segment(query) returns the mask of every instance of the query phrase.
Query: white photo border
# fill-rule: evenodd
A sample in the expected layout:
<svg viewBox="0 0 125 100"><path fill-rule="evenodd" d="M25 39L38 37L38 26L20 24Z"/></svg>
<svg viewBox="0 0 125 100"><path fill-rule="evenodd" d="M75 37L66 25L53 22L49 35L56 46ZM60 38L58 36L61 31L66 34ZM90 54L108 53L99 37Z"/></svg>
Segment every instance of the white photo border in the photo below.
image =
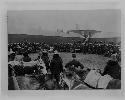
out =
<svg viewBox="0 0 125 100"><path fill-rule="evenodd" d="M3 95L16 98L24 96L30 96L30 98L34 97L35 96L39 97L46 98L50 97L50 99L56 97L67 98L67 96L71 97L73 99L77 99L76 97L88 99L86 98L96 98L100 97L102 99L112 97L118 99L122 98L123 97L124 89L125 88L124 85L125 84L124 79L125 74L124 69L125 64L124 59L124 44L125 40L124 36L125 13L124 14L125 10L124 5L123 6L122 2L118 2L118 0L112 0L110 1L112 2L108 2L109 0L106 2L99 2L99 0L94 2L82 2L78 0L79 1L72 0L75 2L68 1L70 2L45 2L41 2L37 0L36 1L38 2L35 2L35 0L32 0L32 2L27 2L24 0L19 0L20 2L13 0L14 2L7 1L3 3L1 7L0 23L1 41L1 82L1 91L2 95ZM54 90L49 91L33 90L29 90L23 91L25 90L17 91L18 90L12 91L8 91L8 68L7 70L8 62L8 57L7 53L8 47L8 43L7 24L7 11L10 10L14 10L18 11L25 10L97 10L99 9L120 9L121 11L121 42L122 50L121 54L122 59L121 63L122 71L122 89L120 90L79 90L72 91L64 90ZM91 1L93 0L88 0Z"/></svg>

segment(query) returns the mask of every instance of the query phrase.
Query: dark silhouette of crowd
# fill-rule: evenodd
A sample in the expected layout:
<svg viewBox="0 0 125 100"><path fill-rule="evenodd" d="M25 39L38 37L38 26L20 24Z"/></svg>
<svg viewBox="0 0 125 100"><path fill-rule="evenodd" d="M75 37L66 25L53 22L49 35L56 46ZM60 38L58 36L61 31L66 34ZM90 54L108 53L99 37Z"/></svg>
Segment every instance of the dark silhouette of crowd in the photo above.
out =
<svg viewBox="0 0 125 100"><path fill-rule="evenodd" d="M117 44L113 42L107 42L109 43L100 41L96 42L98 41L93 42L89 42L85 43L85 44L80 41L77 42L71 43L58 43L54 44L54 48L60 52L68 52L77 53L92 54L102 55L108 57L110 57L112 54L117 53L118 57L119 61L120 59L121 52L120 49L120 44Z"/></svg>
<svg viewBox="0 0 125 100"><path fill-rule="evenodd" d="M80 41L74 41L71 43L55 43L51 45L47 44L43 42L44 43L37 43L35 42L31 43L27 41L26 41L22 43L12 43L8 44L8 50L9 52L11 47L12 51L16 52L16 54L20 54L33 53L37 53L42 49L46 49L48 52L52 46L54 48L53 51L56 50L60 52L65 52L78 53L89 54L93 54L102 55L106 57L110 57L113 54L117 53L117 58L119 62L121 59L121 48L120 43L108 42L96 41L92 42L88 42L84 43Z"/></svg>
<svg viewBox="0 0 125 100"><path fill-rule="evenodd" d="M44 43L43 41L43 43L39 43L33 42L33 43L26 41L25 41L21 43L9 43L8 46L8 50L9 52L11 48L16 54L22 54L26 53L24 54L29 53L37 53L42 49L48 49L51 47L49 45Z"/></svg>

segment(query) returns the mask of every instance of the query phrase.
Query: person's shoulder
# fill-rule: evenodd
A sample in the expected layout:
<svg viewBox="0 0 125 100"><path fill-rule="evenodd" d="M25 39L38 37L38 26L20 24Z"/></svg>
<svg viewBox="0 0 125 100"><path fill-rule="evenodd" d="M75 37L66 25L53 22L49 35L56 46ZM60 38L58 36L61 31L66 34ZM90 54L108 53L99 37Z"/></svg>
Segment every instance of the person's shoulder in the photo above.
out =
<svg viewBox="0 0 125 100"><path fill-rule="evenodd" d="M109 65L118 65L118 61L114 61L110 60L106 63Z"/></svg>
<svg viewBox="0 0 125 100"><path fill-rule="evenodd" d="M76 59L72 60L77 63L81 63Z"/></svg>
<svg viewBox="0 0 125 100"><path fill-rule="evenodd" d="M67 63L71 63L75 61L74 60L71 60Z"/></svg>

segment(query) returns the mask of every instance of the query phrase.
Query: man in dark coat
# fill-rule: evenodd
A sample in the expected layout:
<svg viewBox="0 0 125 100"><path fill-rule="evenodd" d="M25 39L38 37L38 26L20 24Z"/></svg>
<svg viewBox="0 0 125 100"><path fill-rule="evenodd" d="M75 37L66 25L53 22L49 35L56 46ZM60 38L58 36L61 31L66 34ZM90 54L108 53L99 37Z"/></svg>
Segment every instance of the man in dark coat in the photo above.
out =
<svg viewBox="0 0 125 100"><path fill-rule="evenodd" d="M115 79L120 79L121 81L121 68L119 64L118 63L117 58L116 60L116 56L114 53L111 57L111 60L108 61L106 67L104 69L103 75L109 74L107 75L109 75Z"/></svg>
<svg viewBox="0 0 125 100"><path fill-rule="evenodd" d="M58 85L60 78L60 74L63 70L63 66L62 63L63 63L61 58L58 53L56 53L53 55L53 59L51 61L50 66L50 70L54 78L56 79Z"/></svg>

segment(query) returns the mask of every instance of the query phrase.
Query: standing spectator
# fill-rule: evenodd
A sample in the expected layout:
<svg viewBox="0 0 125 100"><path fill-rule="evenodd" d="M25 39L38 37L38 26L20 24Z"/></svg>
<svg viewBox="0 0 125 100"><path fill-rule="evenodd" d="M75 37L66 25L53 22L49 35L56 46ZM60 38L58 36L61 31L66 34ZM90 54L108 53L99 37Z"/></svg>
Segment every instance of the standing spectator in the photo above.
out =
<svg viewBox="0 0 125 100"><path fill-rule="evenodd" d="M63 64L61 57L60 57L58 52L56 52L53 56L53 57L50 64L50 70L52 74L52 75L56 80L57 84L59 84L60 74L63 70L63 67L62 62Z"/></svg>

